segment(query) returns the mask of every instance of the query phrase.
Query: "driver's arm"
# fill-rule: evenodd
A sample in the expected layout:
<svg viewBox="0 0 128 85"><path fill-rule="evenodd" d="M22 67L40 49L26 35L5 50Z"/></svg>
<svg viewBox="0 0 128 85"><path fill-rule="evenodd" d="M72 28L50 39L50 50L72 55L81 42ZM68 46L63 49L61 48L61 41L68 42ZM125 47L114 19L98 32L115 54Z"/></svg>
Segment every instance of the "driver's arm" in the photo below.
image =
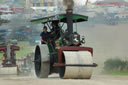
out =
<svg viewBox="0 0 128 85"><path fill-rule="evenodd" d="M40 38L41 42L47 43L46 42L46 40L45 42L41 36Z"/></svg>

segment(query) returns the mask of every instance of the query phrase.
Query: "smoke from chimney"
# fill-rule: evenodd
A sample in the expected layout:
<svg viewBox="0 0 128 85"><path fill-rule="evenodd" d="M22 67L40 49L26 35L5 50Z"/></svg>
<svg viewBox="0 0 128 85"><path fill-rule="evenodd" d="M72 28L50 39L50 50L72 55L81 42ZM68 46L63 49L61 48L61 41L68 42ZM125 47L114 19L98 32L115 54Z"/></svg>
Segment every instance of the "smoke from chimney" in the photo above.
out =
<svg viewBox="0 0 128 85"><path fill-rule="evenodd" d="M73 9L74 5L74 0L63 0L64 7L65 5L67 9Z"/></svg>

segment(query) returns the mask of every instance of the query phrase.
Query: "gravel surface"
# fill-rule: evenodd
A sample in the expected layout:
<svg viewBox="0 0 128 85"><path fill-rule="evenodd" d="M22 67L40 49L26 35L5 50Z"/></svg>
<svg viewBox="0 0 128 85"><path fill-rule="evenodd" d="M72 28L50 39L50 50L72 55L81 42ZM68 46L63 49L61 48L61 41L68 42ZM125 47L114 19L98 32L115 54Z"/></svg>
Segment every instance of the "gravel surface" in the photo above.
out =
<svg viewBox="0 0 128 85"><path fill-rule="evenodd" d="M35 77L29 76L30 77L12 76L0 76L0 85L128 85L128 76L116 76L100 75L93 75L91 79L90 80L86 79L61 79L57 76L59 75L53 75L49 76L49 78L43 79L39 79Z"/></svg>

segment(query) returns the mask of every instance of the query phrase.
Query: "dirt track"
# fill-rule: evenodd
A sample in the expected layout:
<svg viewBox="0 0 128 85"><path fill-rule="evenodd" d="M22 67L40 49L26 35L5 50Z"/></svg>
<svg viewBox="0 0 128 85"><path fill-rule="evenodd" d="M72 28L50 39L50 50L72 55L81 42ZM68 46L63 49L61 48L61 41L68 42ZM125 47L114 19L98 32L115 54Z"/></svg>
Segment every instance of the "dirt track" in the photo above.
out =
<svg viewBox="0 0 128 85"><path fill-rule="evenodd" d="M40 79L32 77L18 77L15 76L11 77L13 76L8 77L10 76L2 77L0 75L0 85L128 85L128 76L115 76L99 75L95 75L89 80L82 79L84 80L78 79L59 79L58 76L53 76L47 79Z"/></svg>

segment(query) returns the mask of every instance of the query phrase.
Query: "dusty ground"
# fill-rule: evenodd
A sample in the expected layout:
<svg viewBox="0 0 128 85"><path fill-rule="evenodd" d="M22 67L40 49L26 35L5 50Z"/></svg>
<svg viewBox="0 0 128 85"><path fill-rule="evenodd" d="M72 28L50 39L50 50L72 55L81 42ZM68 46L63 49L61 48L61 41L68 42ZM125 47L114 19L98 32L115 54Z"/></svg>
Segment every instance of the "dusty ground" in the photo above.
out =
<svg viewBox="0 0 128 85"><path fill-rule="evenodd" d="M128 76L115 76L99 75L93 75L91 79L90 80L82 79L83 80L79 79L62 79L58 78L58 76L56 75L54 76L52 76L46 79L39 79L35 77L21 77L17 76L19 77L15 76L0 76L0 85L128 85Z"/></svg>

